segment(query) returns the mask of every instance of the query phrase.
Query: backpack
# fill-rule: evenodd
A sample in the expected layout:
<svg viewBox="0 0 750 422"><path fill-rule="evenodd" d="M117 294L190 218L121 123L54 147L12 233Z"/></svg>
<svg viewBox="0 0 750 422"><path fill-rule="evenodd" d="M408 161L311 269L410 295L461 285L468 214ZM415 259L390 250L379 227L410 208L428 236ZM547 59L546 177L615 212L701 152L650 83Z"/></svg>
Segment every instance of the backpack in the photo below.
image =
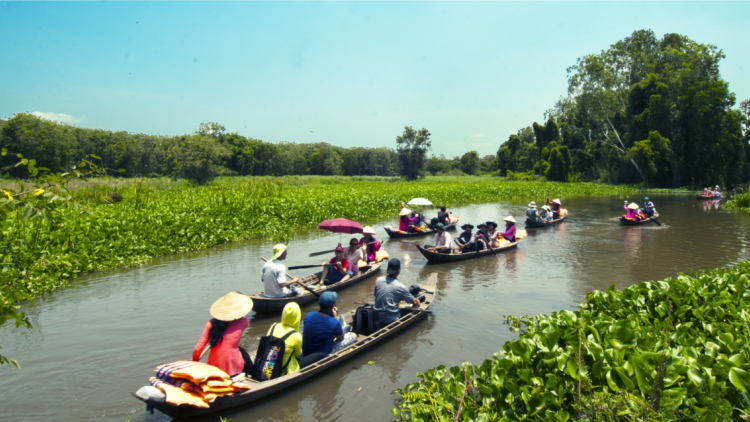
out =
<svg viewBox="0 0 750 422"><path fill-rule="evenodd" d="M359 335L370 335L378 331L381 327L379 319L378 311L373 308L371 304L367 304L358 308L357 308L354 320L353 332Z"/></svg>
<svg viewBox="0 0 750 422"><path fill-rule="evenodd" d="M256 354L256 358L251 378L257 381L264 381L277 378L283 374L292 359L293 355L292 353L286 363L282 363L285 352L285 340L296 331L292 329L281 338L276 337L272 335L261 337ZM274 323L270 332L274 333L275 327L278 323Z"/></svg>

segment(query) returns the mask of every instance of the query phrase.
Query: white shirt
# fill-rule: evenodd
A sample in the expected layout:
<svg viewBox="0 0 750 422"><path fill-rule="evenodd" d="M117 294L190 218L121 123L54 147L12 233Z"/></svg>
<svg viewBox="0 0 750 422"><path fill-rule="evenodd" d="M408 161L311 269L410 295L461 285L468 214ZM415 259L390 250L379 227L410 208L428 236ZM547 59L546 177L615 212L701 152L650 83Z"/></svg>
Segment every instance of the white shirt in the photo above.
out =
<svg viewBox="0 0 750 422"><path fill-rule="evenodd" d="M272 260L264 264L262 271L262 280L264 284L264 295L267 297L284 297L290 294L291 292L288 288L279 286L286 282L286 267L278 260Z"/></svg>
<svg viewBox="0 0 750 422"><path fill-rule="evenodd" d="M443 230L442 234L436 233L433 243L433 247L440 246L444 246L450 248L451 246L451 242L452 240L450 235L447 231Z"/></svg>
<svg viewBox="0 0 750 422"><path fill-rule="evenodd" d="M351 247L347 247L344 252L344 256L343 258L348 260L349 262L355 266L357 265L358 261L362 259L362 250L358 247L353 253L350 248Z"/></svg>

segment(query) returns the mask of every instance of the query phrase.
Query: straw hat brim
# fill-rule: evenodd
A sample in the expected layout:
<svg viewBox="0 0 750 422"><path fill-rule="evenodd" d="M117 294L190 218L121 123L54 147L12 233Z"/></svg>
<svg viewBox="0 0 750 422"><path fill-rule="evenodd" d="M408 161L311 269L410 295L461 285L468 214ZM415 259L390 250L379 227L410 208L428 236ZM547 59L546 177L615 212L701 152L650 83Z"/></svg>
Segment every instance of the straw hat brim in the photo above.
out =
<svg viewBox="0 0 750 422"><path fill-rule="evenodd" d="M537 206L535 202L532 202L527 205L531 208L536 208Z"/></svg>
<svg viewBox="0 0 750 422"><path fill-rule="evenodd" d="M555 199L554 198L553 203L560 205L561 205L561 201L559 199Z"/></svg>
<svg viewBox="0 0 750 422"><path fill-rule="evenodd" d="M366 226L363 230L363 234L376 234L376 233L370 226Z"/></svg>
<svg viewBox="0 0 750 422"><path fill-rule="evenodd" d="M628 205L628 208L631 209L636 209L640 207L637 204L633 203L632 203Z"/></svg>
<svg viewBox="0 0 750 422"><path fill-rule="evenodd" d="M250 297L236 292L230 292L213 303L210 309L210 314L214 319L230 322L246 316L253 308L253 302Z"/></svg>
<svg viewBox="0 0 750 422"><path fill-rule="evenodd" d="M411 210L407 208L403 208L398 215L403 216L410 214L411 212Z"/></svg>
<svg viewBox="0 0 750 422"><path fill-rule="evenodd" d="M516 220L512 217L514 216L509 216L505 218L504 221L509 222L516 223Z"/></svg>

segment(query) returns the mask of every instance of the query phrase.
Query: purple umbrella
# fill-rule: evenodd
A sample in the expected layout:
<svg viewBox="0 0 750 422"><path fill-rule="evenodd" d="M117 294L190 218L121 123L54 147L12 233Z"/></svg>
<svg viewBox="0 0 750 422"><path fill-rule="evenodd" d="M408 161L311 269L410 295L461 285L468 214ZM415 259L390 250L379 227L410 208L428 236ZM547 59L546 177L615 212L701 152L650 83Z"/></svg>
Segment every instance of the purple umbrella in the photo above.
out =
<svg viewBox="0 0 750 422"><path fill-rule="evenodd" d="M323 221L318 226L320 229L336 233L346 233L350 234L363 232L362 226L358 223L354 221L342 218L336 218ZM311 253L310 256L314 256L333 252L333 250L325 251Z"/></svg>

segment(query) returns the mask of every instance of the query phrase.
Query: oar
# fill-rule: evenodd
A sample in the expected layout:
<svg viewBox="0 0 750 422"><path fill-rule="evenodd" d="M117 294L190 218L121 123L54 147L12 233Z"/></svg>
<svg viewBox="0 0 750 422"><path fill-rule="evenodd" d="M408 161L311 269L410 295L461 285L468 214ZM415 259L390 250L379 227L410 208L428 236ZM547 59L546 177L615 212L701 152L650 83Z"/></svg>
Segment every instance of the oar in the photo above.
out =
<svg viewBox="0 0 750 422"><path fill-rule="evenodd" d="M656 218L654 217L652 217L651 220L652 221L657 224L657 225L662 226L662 224L658 222Z"/></svg>
<svg viewBox="0 0 750 422"><path fill-rule="evenodd" d="M305 289L309 291L317 297L320 297L320 294L319 294L304 284L298 281L295 283L301 286ZM287 273L286 272L286 276L293 280L293 277ZM268 262L265 258L261 257L261 258L264 262ZM321 280L321 284L323 281L324 280Z"/></svg>
<svg viewBox="0 0 750 422"><path fill-rule="evenodd" d="M319 264L315 264L313 265L304 265L288 267L288 270L304 269L311 268L320 267L323 265Z"/></svg>
<svg viewBox="0 0 750 422"><path fill-rule="evenodd" d="M489 240L486 243L486 244L488 247L493 253L493 255L497 255L496 254L495 250L491 247L491 240L487 239ZM483 234L481 237L484 238Z"/></svg>
<svg viewBox="0 0 750 422"><path fill-rule="evenodd" d="M310 253L309 256L311 257L326 254L335 252L335 248L334 250L330 250L318 252ZM374 244L377 242L369 242L371 243L367 243L367 245ZM290 269L292 269L291 267Z"/></svg>
<svg viewBox="0 0 750 422"><path fill-rule="evenodd" d="M211 347L210 343L208 343L200 355L198 361L203 358L203 357L211 348Z"/></svg>

